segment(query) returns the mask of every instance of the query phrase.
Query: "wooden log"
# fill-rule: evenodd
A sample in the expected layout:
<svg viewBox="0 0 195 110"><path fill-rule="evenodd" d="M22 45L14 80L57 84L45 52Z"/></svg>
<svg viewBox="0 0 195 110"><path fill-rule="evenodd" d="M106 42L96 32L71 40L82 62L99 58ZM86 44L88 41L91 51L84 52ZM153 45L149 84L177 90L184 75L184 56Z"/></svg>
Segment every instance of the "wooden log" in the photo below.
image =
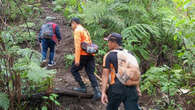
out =
<svg viewBox="0 0 195 110"><path fill-rule="evenodd" d="M48 96L53 93L58 95L60 97L64 96L75 97L87 99L91 99L93 96L93 94L91 93L82 93L68 89L63 89L65 90L53 90L52 92L48 93L44 92L46 93L40 93L34 94L30 96L22 96L21 101L25 101L32 100L30 101L35 100L39 100L44 99L41 97L46 96Z"/></svg>

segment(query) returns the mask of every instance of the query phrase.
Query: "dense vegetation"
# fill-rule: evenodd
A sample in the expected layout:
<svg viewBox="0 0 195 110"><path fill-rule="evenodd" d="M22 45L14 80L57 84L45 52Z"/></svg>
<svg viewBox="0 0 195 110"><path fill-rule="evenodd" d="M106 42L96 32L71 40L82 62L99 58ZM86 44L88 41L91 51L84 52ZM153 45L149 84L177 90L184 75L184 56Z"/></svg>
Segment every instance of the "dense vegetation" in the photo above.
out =
<svg viewBox="0 0 195 110"><path fill-rule="evenodd" d="M98 58L98 63L101 64L102 59L103 55L107 52L106 44L103 40L103 37L106 37L109 33L114 32L121 33L124 39L123 46L127 49L132 51L137 57L140 63L141 69L143 74L141 87L142 91L156 98L159 94L163 97L159 99L157 97L154 102L157 104L159 109L168 109L172 110L181 108L182 105L178 104L175 97L184 94L182 90L189 90L187 95L194 96L195 88L193 83L195 74L195 62L194 58L195 54L195 48L194 44L195 38L195 13L194 2L190 0L120 0L90 0L86 1L68 0L58 0L53 3L57 6L53 11L58 11L62 13L69 19L75 16L81 18L85 27L89 30L94 42L98 44L101 49L97 56ZM195 102L195 101L192 97L193 100L182 100L187 104ZM62 4L66 3L66 8L64 9L59 7L64 5Z"/></svg>
<svg viewBox="0 0 195 110"><path fill-rule="evenodd" d="M15 0L2 0L0 3L0 19L1 23L0 34L0 88L0 108L7 110L8 108L12 110L19 109L17 110L27 109L26 106L29 103L25 101L23 102L20 100L24 100L34 94L49 90L51 87L52 79L54 75L51 75L56 73L55 70L49 70L40 67L40 53L31 48L35 45L36 39L36 29L38 29L41 27L36 27L35 23L31 22L32 18L40 15L41 10L39 9L40 3L37 3L33 0L27 0L23 1Z"/></svg>
<svg viewBox="0 0 195 110"><path fill-rule="evenodd" d="M97 56L97 63L102 65L102 58L108 50L106 47L106 42L102 39L112 32L116 32L121 33L124 39L123 46L134 53L139 61L142 74L141 89L144 95L149 95L154 99L153 103L160 109L165 110L169 110L182 109L185 103L186 105L195 104L194 95L195 97L195 44L195 2L192 0L57 0L53 2L54 7L53 11L63 14L69 21L73 17L77 17L81 18L83 24L90 32L93 41L101 48ZM0 53L0 108L7 110L8 108L12 110L16 108L20 110L25 108L28 102L22 101L24 97L30 96L35 93L39 93L43 91L50 91L53 76L56 72L52 70L48 70L39 66L40 58L40 53L34 50L33 47L36 43L36 33L42 23L36 24L32 21L36 21L36 17L41 16L42 9L40 8L41 4L35 0L0 0ZM71 65L72 55L65 55L66 62ZM54 94L50 97L44 97L44 99L49 99L55 101L56 95ZM46 109L47 102L45 103L41 109ZM179 100L181 96L190 97Z"/></svg>

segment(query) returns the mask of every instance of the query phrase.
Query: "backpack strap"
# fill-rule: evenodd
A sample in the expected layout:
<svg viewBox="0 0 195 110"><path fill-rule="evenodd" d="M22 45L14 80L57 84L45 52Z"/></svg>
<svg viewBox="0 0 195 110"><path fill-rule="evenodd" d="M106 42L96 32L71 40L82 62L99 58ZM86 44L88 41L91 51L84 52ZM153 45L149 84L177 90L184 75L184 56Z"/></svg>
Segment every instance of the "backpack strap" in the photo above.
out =
<svg viewBox="0 0 195 110"><path fill-rule="evenodd" d="M52 38L52 39L56 44L57 42L56 29L57 24L53 23L54 22L50 22L48 23L53 25L52 26L54 34Z"/></svg>
<svg viewBox="0 0 195 110"><path fill-rule="evenodd" d="M52 25L53 29L53 31L56 35L55 29L56 31L56 26L57 26L54 22Z"/></svg>

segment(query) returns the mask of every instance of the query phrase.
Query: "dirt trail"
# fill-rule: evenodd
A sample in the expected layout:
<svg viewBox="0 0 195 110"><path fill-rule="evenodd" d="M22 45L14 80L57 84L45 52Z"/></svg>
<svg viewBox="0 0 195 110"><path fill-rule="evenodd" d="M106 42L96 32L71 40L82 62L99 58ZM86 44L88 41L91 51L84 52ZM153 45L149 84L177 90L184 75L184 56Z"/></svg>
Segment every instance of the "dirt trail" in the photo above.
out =
<svg viewBox="0 0 195 110"><path fill-rule="evenodd" d="M70 74L70 69L65 69L65 64L64 55L67 54L74 54L74 40L72 35L72 31L70 26L68 26L69 22L65 20L65 18L60 14L56 12L52 12L54 11L50 8L48 8L48 5L46 5L42 7L44 11L42 16L40 17L44 19L47 16L52 16L57 18L55 19L57 20L53 21L59 25L62 39L60 43L60 44L57 45L56 48L55 58L54 59L56 63L56 66L48 69L56 69L57 71L57 72L54 84L54 88L61 89L65 89L69 88L69 90L72 86L76 86L77 84L74 80L71 73ZM86 82L88 86L90 85L89 82L90 81L85 78L86 75L84 74L82 74L83 79L84 77L85 84ZM49 5L51 5L50 3Z"/></svg>
<svg viewBox="0 0 195 110"><path fill-rule="evenodd" d="M70 73L70 69L65 69L65 65L64 56L66 54L73 54L74 48L74 40L72 36L72 31L70 27L69 25L68 27L68 21L66 21L64 17L60 14L52 11L54 10L48 7L52 5L50 4L46 4L42 6L43 10L43 12L40 19L43 21L44 20L46 16L52 16L58 18L55 20L55 24L56 23L59 25L62 38L62 39L59 45L57 45L56 50L55 58L56 64L56 66L48 69L56 69L57 71L56 78L55 76L54 83L54 88L58 90L59 91L63 91L66 89L70 89L74 86L77 86L77 84L73 78L72 74ZM59 102L61 103L61 106L56 108L58 110L104 110L105 108L106 107L102 105L100 101L94 102L93 102L89 99L81 99L78 97L69 97L64 96L59 98ZM85 74L84 75L82 71L81 74L87 86L90 86L90 83ZM90 87L88 87L88 92L92 93L92 88Z"/></svg>

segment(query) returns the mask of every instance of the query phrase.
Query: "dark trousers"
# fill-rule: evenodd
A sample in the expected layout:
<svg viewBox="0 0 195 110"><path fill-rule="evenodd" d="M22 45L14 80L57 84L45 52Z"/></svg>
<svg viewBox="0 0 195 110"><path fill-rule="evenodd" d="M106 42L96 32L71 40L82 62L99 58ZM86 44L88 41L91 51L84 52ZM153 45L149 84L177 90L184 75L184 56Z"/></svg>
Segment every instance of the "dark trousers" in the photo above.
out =
<svg viewBox="0 0 195 110"><path fill-rule="evenodd" d="M125 110L140 110L138 106L138 97L137 93L136 88L135 86L125 86L120 83L121 84L116 84L109 86L108 91L107 89L108 101L107 110L118 110L118 108L122 102L124 105Z"/></svg>
<svg viewBox="0 0 195 110"><path fill-rule="evenodd" d="M81 78L81 76L79 72L79 70L81 70L84 66L85 68L85 70L88 76L91 83L92 87L97 87L98 85L97 80L94 74L95 68L95 60L94 56L86 56L82 55L81 57L80 55L80 64L79 66L75 66L75 62L73 62L71 69L71 73L72 73L75 79L79 84L81 87L85 87L85 85Z"/></svg>
<svg viewBox="0 0 195 110"><path fill-rule="evenodd" d="M46 60L48 48L50 48L49 62L50 65L52 63L54 59L55 49L55 45L56 45L54 41L50 39L43 39L41 40L42 48L42 60Z"/></svg>

